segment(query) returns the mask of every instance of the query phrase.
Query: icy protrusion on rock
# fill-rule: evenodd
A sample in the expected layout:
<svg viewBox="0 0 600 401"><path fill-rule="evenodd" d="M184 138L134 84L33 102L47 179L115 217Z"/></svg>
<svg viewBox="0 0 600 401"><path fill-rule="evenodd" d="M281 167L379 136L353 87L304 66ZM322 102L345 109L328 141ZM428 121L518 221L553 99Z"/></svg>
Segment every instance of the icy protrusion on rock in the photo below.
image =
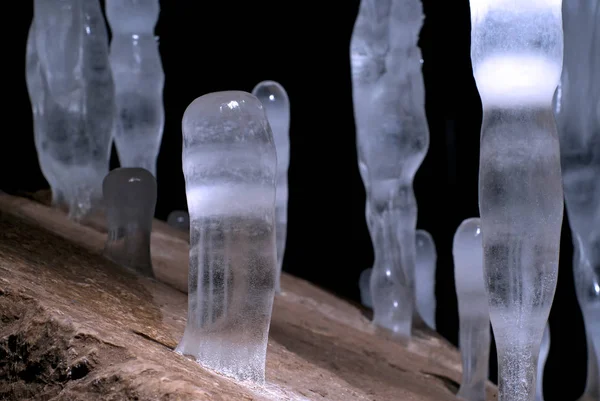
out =
<svg viewBox="0 0 600 401"><path fill-rule="evenodd" d="M34 114L34 131L35 143L41 168L52 189L54 205L67 205L70 217L78 221L96 208L102 199L102 181L108 171L114 112L114 86L108 59L108 38L103 15L98 0L34 0L34 17L29 34L27 52L27 84Z"/></svg>
<svg viewBox="0 0 600 401"><path fill-rule="evenodd" d="M190 225L189 215L188 212L181 210L174 210L169 214L167 218L167 222L170 226L183 231L189 231Z"/></svg>
<svg viewBox="0 0 600 401"><path fill-rule="evenodd" d="M280 293L280 277L283 263L286 241L288 212L287 214L288 202L288 171L290 159L290 142L289 138L290 116L290 105L287 93L283 87L278 83L274 81L263 81L256 85L251 93L260 100L264 107L271 127L276 148L277 156L276 199L276 236L278 267L278 273L276 281L276 292Z"/></svg>
<svg viewBox="0 0 600 401"><path fill-rule="evenodd" d="M469 218L462 222L455 233L453 243L454 273L459 312L459 345L461 353L463 372L461 384L457 397L470 401L486 401L485 386L488 376L489 355L490 347L490 318L484 277L481 223L479 218Z"/></svg>
<svg viewBox="0 0 600 401"><path fill-rule="evenodd" d="M416 303L419 314L425 323L431 328L435 330L436 328L435 316L436 312L435 281L437 257L435 243L431 235L426 230L416 230L416 256L415 273Z"/></svg>
<svg viewBox="0 0 600 401"><path fill-rule="evenodd" d="M230 91L207 94L194 100L185 111L182 122L183 140L183 164L190 221L190 249L188 307L188 318L184 335L175 351L194 356L202 365L239 380L248 380L258 383L264 383L266 350L277 272L277 261L275 231L275 191L277 160L274 141L265 111L257 98L247 92Z"/></svg>
<svg viewBox="0 0 600 401"><path fill-rule="evenodd" d="M550 335L549 324L547 323L544 331L540 351L537 368L537 381L535 401L544 401L543 392L543 384L544 370L547 358L549 353L550 343Z"/></svg>
<svg viewBox="0 0 600 401"><path fill-rule="evenodd" d="M163 100L164 74L154 29L159 17L160 7L158 0L106 0L106 15L113 35L110 47L110 63L115 83L117 117L115 121L115 143L121 167L140 167L149 171L156 177L156 163L162 138L164 125L164 111Z"/></svg>
<svg viewBox="0 0 600 401"><path fill-rule="evenodd" d="M359 278L359 286L361 302L362 305L368 308L373 308L372 301L370 283L371 276L372 272L372 268L369 268L362 271Z"/></svg>
<svg viewBox="0 0 600 401"><path fill-rule="evenodd" d="M157 196L157 187L155 177L148 171L141 168L117 168L109 173L103 181L103 194L106 211L108 238L106 242L104 252L105 256L119 264L133 269L147 276L153 276L150 245L150 237Z"/></svg>
<svg viewBox="0 0 600 401"><path fill-rule="evenodd" d="M555 96L555 111L561 150L561 162L566 208L572 233L574 249L573 268L577 298L583 315L588 343L588 371L586 388L583 399L600 400L600 367L596 364L600 359L600 91L600 0L564 0L563 4L564 54L563 67L560 84Z"/></svg>
<svg viewBox="0 0 600 401"><path fill-rule="evenodd" d="M375 253L375 261L371 278L371 289L374 311L373 323L404 337L410 336L415 305L415 236L417 213L417 205L413 189L413 179L426 154L429 144L429 133L424 107L424 86L421 72L422 62L417 42L423 19L421 0L362 0L355 24L350 47L354 106L359 166L367 194L366 214Z"/></svg>
<svg viewBox="0 0 600 401"><path fill-rule="evenodd" d="M498 352L499 401L531 401L535 398L537 362L543 333L555 292L558 269L559 246L563 212L563 197L558 136L552 110L552 96L558 84L562 63L563 44L560 0L471 0L471 55L475 79L483 104L479 180L479 203L483 236L484 266L491 320Z"/></svg>

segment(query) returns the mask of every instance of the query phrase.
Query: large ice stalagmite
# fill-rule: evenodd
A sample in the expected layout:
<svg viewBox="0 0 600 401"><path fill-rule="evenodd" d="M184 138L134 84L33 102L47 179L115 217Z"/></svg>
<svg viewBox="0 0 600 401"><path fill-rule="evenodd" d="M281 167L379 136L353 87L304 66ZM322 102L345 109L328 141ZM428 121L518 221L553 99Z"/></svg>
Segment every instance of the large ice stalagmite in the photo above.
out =
<svg viewBox="0 0 600 401"><path fill-rule="evenodd" d="M552 109L552 98L560 77L563 53L563 38L560 0L471 0L472 39L471 54L475 80L484 106L481 136L479 182L479 201L483 238L485 278L489 297L490 316L498 351L499 401L532 401L535 396L537 363L542 337L556 288L561 227L563 215L563 196L558 135Z"/></svg>
<svg viewBox="0 0 600 401"><path fill-rule="evenodd" d="M34 17L28 40L27 61L27 82L34 113L34 131L36 147L41 168L53 191L53 201L55 205L64 204L68 207L70 218L80 219L98 206L102 197L102 180L107 173L114 115L114 85L108 61L108 38L103 15L98 0L34 0Z"/></svg>
<svg viewBox="0 0 600 401"><path fill-rule="evenodd" d="M250 380L257 383L264 383L267 340L274 296L277 271L277 260L275 238L275 204L276 154L274 142L266 114L260 101L249 93L232 91L207 94L193 101L185 111L182 122L183 140L183 164L190 221L190 258L189 265L188 318L184 335L176 350L180 353L193 356L203 365L240 380Z"/></svg>
<svg viewBox="0 0 600 401"><path fill-rule="evenodd" d="M149 171L156 177L156 163L162 138L165 119L163 101L164 74L154 29L159 17L160 7L158 0L106 0L106 14L113 36L110 47L110 61L115 83L117 117L115 123L115 144L122 167L140 167Z"/></svg>
<svg viewBox="0 0 600 401"><path fill-rule="evenodd" d="M564 57L561 81L555 97L555 112L561 148L561 160L566 208L572 233L574 249L573 268L577 296L584 319L588 348L588 371L586 388L583 399L600 399L600 368L597 361L600 361L600 0L567 0L563 1Z"/></svg>
<svg viewBox="0 0 600 401"><path fill-rule="evenodd" d="M290 103L287 93L281 84L274 81L263 81L256 85L252 92L262 103L266 111L273 134L277 155L276 201L276 235L278 266L278 272L276 283L276 291L281 292L280 279L284 257L287 233L288 205L288 171L290 159L290 140L289 136L290 122Z"/></svg>
<svg viewBox="0 0 600 401"><path fill-rule="evenodd" d="M362 0L352 36L350 50L359 167L367 194L366 216L375 253L375 259L371 279L371 293L374 311L374 323L404 337L410 336L415 305L415 238L417 205L413 189L414 175L425 157L429 144L429 135L424 106L424 87L421 71L422 61L417 42L423 19L421 2L417 0Z"/></svg>

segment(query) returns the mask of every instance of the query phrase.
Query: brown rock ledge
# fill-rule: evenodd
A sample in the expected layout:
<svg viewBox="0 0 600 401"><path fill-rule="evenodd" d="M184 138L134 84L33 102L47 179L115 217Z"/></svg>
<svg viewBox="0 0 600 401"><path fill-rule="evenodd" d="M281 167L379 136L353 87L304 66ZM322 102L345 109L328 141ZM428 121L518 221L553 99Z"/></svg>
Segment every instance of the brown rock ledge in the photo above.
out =
<svg viewBox="0 0 600 401"><path fill-rule="evenodd" d="M100 256L105 238L100 227L88 227L68 221L61 212L29 199L0 194L0 399L17 400L326 400L344 401L365 400L455 401L456 384L460 379L460 361L456 349L434 333L417 329L411 342L406 346L373 329L361 310L304 281L284 274L282 284L285 293L276 297L271 326L267 358L267 385L263 388L236 382L204 369L198 364L171 351L183 333L186 317L187 300L185 294L160 282L139 276L116 265ZM152 239L153 262L158 279L182 290L186 289L188 243L184 239L168 235L158 224ZM496 389L489 385L488 400L496 400Z"/></svg>

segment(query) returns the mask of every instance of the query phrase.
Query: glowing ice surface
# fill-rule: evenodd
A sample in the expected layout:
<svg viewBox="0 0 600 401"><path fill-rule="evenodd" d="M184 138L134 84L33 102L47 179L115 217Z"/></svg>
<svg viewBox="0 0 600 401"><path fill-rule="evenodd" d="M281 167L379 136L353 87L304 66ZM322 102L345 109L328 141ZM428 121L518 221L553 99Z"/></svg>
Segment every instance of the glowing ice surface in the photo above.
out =
<svg viewBox="0 0 600 401"><path fill-rule="evenodd" d="M273 81L262 81L253 89L252 94L260 100L264 107L271 127L276 148L277 156L276 199L276 235L278 266L278 272L276 283L276 291L280 293L280 277L282 268L285 249L287 229L288 185L288 170L290 158L290 142L289 137L290 115L290 105L287 93L283 87L278 83Z"/></svg>
<svg viewBox="0 0 600 401"><path fill-rule="evenodd" d="M115 83L115 97L117 114L114 139L121 167L139 167L144 168L156 176L156 162L162 138L164 125L164 110L162 97L164 84L164 75L157 40L154 35L154 29L159 17L160 8L158 0L106 0L106 16L112 32L112 39L110 47L110 63Z"/></svg>
<svg viewBox="0 0 600 401"><path fill-rule="evenodd" d="M373 323L404 337L410 336L415 305L415 236L417 213L417 205L413 189L414 175L425 157L429 144L429 135L424 106L424 87L421 71L422 61L417 42L423 19L422 6L420 0L362 0L352 36L350 49L354 107L359 167L367 194L366 216L375 253L375 260L371 277L371 289L374 311Z"/></svg>
<svg viewBox="0 0 600 401"><path fill-rule="evenodd" d="M572 233L574 249L573 268L576 293L583 314L588 344L588 375L584 397L600 401L600 378L598 362L600 358L600 88L600 0L572 0L563 2L563 20L565 47L561 81L555 97L555 112L561 148L561 161L566 208Z"/></svg>
<svg viewBox="0 0 600 401"><path fill-rule="evenodd" d="M153 276L150 245L150 237L157 196L157 187L155 177L148 171L141 168L117 168L109 173L103 181L103 194L106 212L108 237L105 246L104 254L110 259L124 266L129 267L149 276Z"/></svg>
<svg viewBox="0 0 600 401"><path fill-rule="evenodd" d="M535 401L544 401L543 392L543 384L544 370L547 358L549 353L550 343L550 333L549 326L550 325L546 324L540 349L540 353L538 361L537 370L537 383Z"/></svg>
<svg viewBox="0 0 600 401"><path fill-rule="evenodd" d="M188 212L180 210L176 210L171 212L168 216L167 221L168 224L173 227L185 231L189 231L190 224L189 220L189 216Z"/></svg>
<svg viewBox="0 0 600 401"><path fill-rule="evenodd" d="M490 321L483 267L483 254L480 218L471 218L463 221L456 231L453 242L454 273L459 312L459 343L462 360L463 374L460 388L457 397L470 401L486 401L485 386L488 376L489 353L490 347Z"/></svg>
<svg viewBox="0 0 600 401"><path fill-rule="evenodd" d="M260 101L250 93L232 91L207 94L194 100L185 111L182 122L183 140L183 164L190 220L190 261L189 265L188 318L184 335L175 351L194 356L202 365L239 380L248 380L258 383L264 383L266 350L277 272L277 260L275 236L275 189L277 164L275 145L266 114Z"/></svg>
<svg viewBox="0 0 600 401"><path fill-rule="evenodd" d="M108 38L103 15L98 0L34 0L34 16L27 43L26 81L34 115L34 138L41 170L52 188L54 206L65 205L69 210L69 217L77 220L82 218L98 206L102 198L102 182L108 170L114 112L114 86L108 59Z"/></svg>
<svg viewBox="0 0 600 401"><path fill-rule="evenodd" d="M436 309L435 286L435 280L437 257L436 249L434 241L430 234L424 230L416 230L416 254L415 275L416 303L419 314L426 324L433 329L436 329L435 317Z"/></svg>
<svg viewBox="0 0 600 401"><path fill-rule="evenodd" d="M471 55L475 79L483 103L479 180L479 198L484 250L484 270L489 302L490 316L498 351L499 401L532 401L535 396L537 363L542 336L554 295L558 270L558 259L563 206L563 197L558 137L552 110L552 94L558 83L558 73L562 65L563 42L560 0L471 0L472 12ZM534 66L542 77L531 79Z"/></svg>

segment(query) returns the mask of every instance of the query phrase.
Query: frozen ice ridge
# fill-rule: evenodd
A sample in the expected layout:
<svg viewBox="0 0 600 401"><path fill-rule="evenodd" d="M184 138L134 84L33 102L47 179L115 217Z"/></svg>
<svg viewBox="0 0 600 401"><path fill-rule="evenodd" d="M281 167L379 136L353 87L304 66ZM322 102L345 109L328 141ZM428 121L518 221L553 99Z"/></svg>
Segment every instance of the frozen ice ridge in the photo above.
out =
<svg viewBox="0 0 600 401"><path fill-rule="evenodd" d="M239 380L249 380L260 384L264 383L266 350L277 272L277 260L275 236L275 192L277 161L274 141L265 111L260 101L250 93L232 91L207 94L194 100L185 111L182 122L183 140L183 164L190 220L190 247L188 307L188 318L184 335L175 351L192 356L202 365Z"/></svg>
<svg viewBox="0 0 600 401"><path fill-rule="evenodd" d="M34 0L34 18L29 31L26 60L26 80L34 117L34 137L40 166L53 192L53 204L57 206L64 205L69 208L69 217L77 220L84 217L98 206L102 198L102 181L108 170L114 112L114 86L108 59L108 41L104 18L98 0Z"/></svg>
<svg viewBox="0 0 600 401"><path fill-rule="evenodd" d="M163 89L164 85L164 74L154 29L159 17L160 8L158 0L106 0L106 15L113 35L110 47L110 63L115 83L117 117L115 121L115 144L122 167L140 167L149 171L156 177L156 162L162 138L164 125Z"/></svg>
<svg viewBox="0 0 600 401"><path fill-rule="evenodd" d="M273 134L277 155L276 200L276 235L278 266L278 272L276 283L276 291L281 292L280 279L282 268L285 249L287 230L288 184L288 170L290 158L290 142L289 137L290 115L290 105L288 96L283 86L274 81L264 81L257 84L253 90L252 94L258 98L264 106Z"/></svg>
<svg viewBox="0 0 600 401"><path fill-rule="evenodd" d="M105 245L104 254L110 259L117 263L135 270L147 276L153 276L151 257L150 238L157 196L157 187L155 177L148 171L141 168L117 168L109 173L103 181L103 194L106 211L108 238Z"/></svg>
<svg viewBox="0 0 600 401"><path fill-rule="evenodd" d="M463 221L456 231L453 242L454 273L459 312L459 345L461 353L463 370L461 384L457 397L470 401L486 401L485 384L488 377L489 354L490 348L490 323L487 294L484 280L481 224L479 218L471 218Z"/></svg>
<svg viewBox="0 0 600 401"><path fill-rule="evenodd" d="M544 371L547 358L549 353L550 343L550 333L549 324L547 323L544 330L543 337L540 349L540 353L538 361L537 372L537 383L535 401L544 401L543 392L543 383Z"/></svg>
<svg viewBox="0 0 600 401"><path fill-rule="evenodd" d="M414 175L425 157L429 144L429 135L424 106L424 87L421 71L422 61L417 42L423 19L421 2L417 0L362 0L352 36L350 50L359 167L367 194L366 216L375 252L375 260L371 276L371 293L374 311L374 324L390 330L402 337L410 337L416 301L415 286L415 236L417 213L417 205L413 189Z"/></svg>

